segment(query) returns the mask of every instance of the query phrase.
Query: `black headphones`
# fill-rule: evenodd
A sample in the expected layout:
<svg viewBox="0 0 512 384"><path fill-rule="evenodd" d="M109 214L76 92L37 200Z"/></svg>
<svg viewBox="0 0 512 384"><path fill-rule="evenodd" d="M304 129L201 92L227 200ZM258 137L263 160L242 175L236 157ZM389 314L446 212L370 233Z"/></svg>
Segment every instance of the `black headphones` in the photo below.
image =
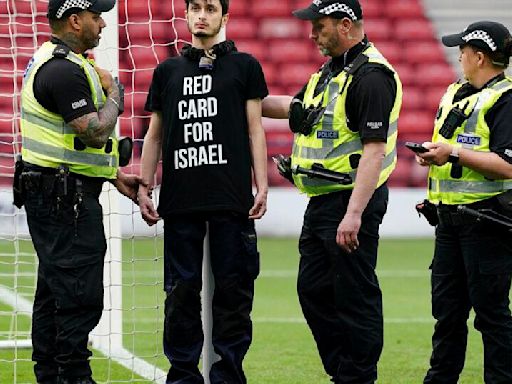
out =
<svg viewBox="0 0 512 384"><path fill-rule="evenodd" d="M233 51L236 52L237 50L235 43L231 40L227 40L213 46L211 50L212 54L218 57L225 55ZM181 54L185 57L189 58L192 60L199 60L205 56L205 50L196 48L189 44L187 44L181 49Z"/></svg>

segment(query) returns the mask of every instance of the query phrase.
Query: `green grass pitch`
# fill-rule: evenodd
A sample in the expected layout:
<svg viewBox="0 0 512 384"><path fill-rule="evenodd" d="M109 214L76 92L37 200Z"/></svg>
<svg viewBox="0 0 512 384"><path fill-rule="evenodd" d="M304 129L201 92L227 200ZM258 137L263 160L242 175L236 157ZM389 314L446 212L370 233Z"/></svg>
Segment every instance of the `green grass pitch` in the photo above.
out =
<svg viewBox="0 0 512 384"><path fill-rule="evenodd" d="M257 281L253 315L254 325L254 339L244 364L249 383L258 384L326 384L331 381L324 373L310 332L303 319L295 290L298 256L297 239L282 239L262 238L259 243L261 258L261 274ZM385 327L385 345L379 366L379 384L402 384L420 383L427 368L430 351L430 339L434 323L430 314L429 266L434 240L424 239L392 240L381 240L378 273L384 297ZM162 245L160 239L124 240L123 245L123 277L124 341L125 347L152 364L166 371L168 366L161 347L163 312L162 271ZM18 292L30 300L33 293L34 281L33 251L29 241L0 242L0 284L9 287L17 287ZM0 350L0 383L34 383L29 350ZM459 384L482 383L482 349L480 336L470 324L469 342L465 368ZM95 377L99 383L118 382L147 383L95 351L93 362ZM15 333L26 339L31 319L23 315L12 317L10 308L0 300L0 340L5 340ZM17 264L13 255L15 247L19 248Z"/></svg>

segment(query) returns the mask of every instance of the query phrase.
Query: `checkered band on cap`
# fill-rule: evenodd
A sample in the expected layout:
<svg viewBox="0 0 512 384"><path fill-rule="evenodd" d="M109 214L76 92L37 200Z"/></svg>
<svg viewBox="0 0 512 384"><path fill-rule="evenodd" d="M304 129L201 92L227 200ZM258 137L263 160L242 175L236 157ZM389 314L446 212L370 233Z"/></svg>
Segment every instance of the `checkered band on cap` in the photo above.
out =
<svg viewBox="0 0 512 384"><path fill-rule="evenodd" d="M60 7L56 13L56 16L59 20L67 10L74 8L87 9L93 4L89 1L85 0L66 0L62 6Z"/></svg>
<svg viewBox="0 0 512 384"><path fill-rule="evenodd" d="M497 50L497 46L493 39L492 39L488 33L482 30L476 30L464 36L462 36L462 39L467 42L471 40L481 40L485 42L493 52Z"/></svg>
<svg viewBox="0 0 512 384"><path fill-rule="evenodd" d="M339 3L335 3L328 6L324 8L319 10L320 13L327 15L329 15L336 12L342 12L348 14L353 21L354 21L358 20L354 12L348 5Z"/></svg>

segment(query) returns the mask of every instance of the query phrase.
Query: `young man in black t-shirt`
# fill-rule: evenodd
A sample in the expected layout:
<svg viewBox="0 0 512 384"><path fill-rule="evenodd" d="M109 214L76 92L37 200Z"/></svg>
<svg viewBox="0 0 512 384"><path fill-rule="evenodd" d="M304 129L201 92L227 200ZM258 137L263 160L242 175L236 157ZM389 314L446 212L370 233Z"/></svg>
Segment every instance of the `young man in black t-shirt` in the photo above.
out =
<svg viewBox="0 0 512 384"><path fill-rule="evenodd" d="M152 115L149 129L144 142L141 171L143 179L152 183L161 154L163 169L159 208L155 210L147 189L140 190L139 199L143 218L151 226L163 217L165 224L165 270L164 283L167 294L165 305L164 351L171 364L166 383L204 383L198 365L203 342L200 293L202 282L203 243L208 223L212 269L215 280L213 303L213 346L220 359L212 367L210 374L211 383L247 383L241 364L251 342L252 329L250 317L254 290L254 281L259 271L259 260L253 219L260 219L266 211L267 184L265 135L261 124L261 100L268 92L260 64L250 54L238 53L232 41L221 42L219 33L228 21L228 2L224 0L187 0L186 18L192 35L192 45L184 48L181 56L168 59L156 68L146 106ZM257 187L256 197L252 195L252 173Z"/></svg>

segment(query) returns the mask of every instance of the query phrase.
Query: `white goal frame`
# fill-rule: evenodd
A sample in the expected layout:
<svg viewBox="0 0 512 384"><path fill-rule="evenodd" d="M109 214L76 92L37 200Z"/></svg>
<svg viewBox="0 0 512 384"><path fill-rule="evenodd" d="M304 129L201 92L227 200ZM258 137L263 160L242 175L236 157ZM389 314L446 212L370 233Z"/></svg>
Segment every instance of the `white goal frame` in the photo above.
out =
<svg viewBox="0 0 512 384"><path fill-rule="evenodd" d="M92 348L100 352L107 357L144 378L158 384L164 384L168 373L136 356L123 346L123 310L122 301L123 297L122 270L122 241L120 211L120 199L123 198L111 184L105 183L100 199L103 209L105 234L107 241L107 249L104 265L104 308L101 320L95 329L90 333L90 341ZM213 296L214 282L210 264L209 241L208 233L204 245L202 306L202 313L204 340L202 359L202 371L206 384L210 384L209 373L211 366L218 357L214 352L211 340L212 336L212 312L211 304ZM119 75L119 60L118 3L113 9L101 15L106 20L107 27L103 30L101 40L96 52L95 59L99 67L106 69L115 77ZM21 314L32 317L32 302L22 297L9 289L0 286L0 294L2 301L12 307L15 314ZM0 349L30 349L32 344L30 339L0 341ZM24 210L19 210L14 213L15 226L20 217L24 218ZM221 32L221 41L226 40L226 32L224 28ZM119 123L116 129L119 134ZM16 237L19 232L15 230Z"/></svg>

